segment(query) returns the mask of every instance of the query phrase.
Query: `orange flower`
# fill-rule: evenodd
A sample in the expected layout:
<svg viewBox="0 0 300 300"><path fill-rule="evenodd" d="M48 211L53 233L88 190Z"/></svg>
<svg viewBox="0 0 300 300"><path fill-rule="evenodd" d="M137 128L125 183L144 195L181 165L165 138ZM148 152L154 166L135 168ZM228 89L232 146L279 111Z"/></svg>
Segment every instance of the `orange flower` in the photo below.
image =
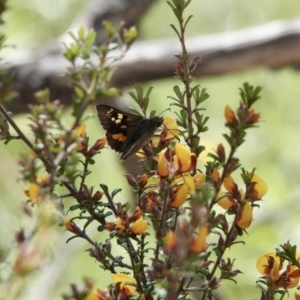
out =
<svg viewBox="0 0 300 300"><path fill-rule="evenodd" d="M158 173L160 176L165 177L169 176L169 168L167 160L165 156L165 154L163 151L159 153L158 160Z"/></svg>
<svg viewBox="0 0 300 300"><path fill-rule="evenodd" d="M85 150L87 146L86 139L86 125L83 123L82 123L78 125L74 130L75 137L79 138L79 142L77 147L77 151L80 152L84 151Z"/></svg>
<svg viewBox="0 0 300 300"><path fill-rule="evenodd" d="M237 219L236 224L242 229L244 229L248 228L251 224L253 219L252 208L250 203L249 202L245 202L247 203L243 206L241 211L237 217Z"/></svg>
<svg viewBox="0 0 300 300"><path fill-rule="evenodd" d="M40 268L41 262L41 258L39 253L34 251L31 251L27 249L18 249L20 250L13 266L14 272L19 275L22 276L26 276L26 275L35 271Z"/></svg>
<svg viewBox="0 0 300 300"><path fill-rule="evenodd" d="M88 295L83 299L86 300L112 300L112 298L109 293L110 292L105 291L101 289L97 289L97 292L92 292L92 291L88 293Z"/></svg>
<svg viewBox="0 0 300 300"><path fill-rule="evenodd" d="M268 191L268 187L264 180L256 174L253 174L251 181L252 182L256 183L254 188L256 195L259 199L263 197L267 192Z"/></svg>
<svg viewBox="0 0 300 300"><path fill-rule="evenodd" d="M126 228L125 223L122 219L118 217L115 221L116 229L118 233L119 233L123 232Z"/></svg>
<svg viewBox="0 0 300 300"><path fill-rule="evenodd" d="M135 279L135 278L132 277L128 275L122 273L118 273L116 274L112 274L112 279L114 284L120 283L120 287L123 292L127 295L129 295L135 292L137 283ZM132 284L127 284L130 283Z"/></svg>
<svg viewBox="0 0 300 300"><path fill-rule="evenodd" d="M276 287L279 288L289 289L293 288L297 286L299 282L300 273L300 269L295 266L290 262L287 262L286 268L284 270L284 260L278 256L273 252L268 252L261 256L256 263L256 267L259 272L263 275L271 277L274 282ZM299 259L300 254L297 252L295 257Z"/></svg>
<svg viewBox="0 0 300 300"><path fill-rule="evenodd" d="M252 125L258 122L260 118L260 113L256 113L254 109L253 108L248 110L248 116L246 122L247 124Z"/></svg>
<svg viewBox="0 0 300 300"><path fill-rule="evenodd" d="M36 182L32 182L30 185L28 190L24 190L25 195L29 197L31 201L35 204L39 203L42 199L42 196L41 189L46 187L49 186L49 177L44 175L40 175L36 177Z"/></svg>
<svg viewBox="0 0 300 300"><path fill-rule="evenodd" d="M197 172L194 176L193 178L195 186L195 188L200 188L205 182L205 175L202 173Z"/></svg>
<svg viewBox="0 0 300 300"><path fill-rule="evenodd" d="M177 185L173 187L172 192L173 196L171 200L170 201L170 206L176 208L180 207L183 203L184 204L187 199L188 193L188 186L185 184L180 184L182 185Z"/></svg>
<svg viewBox="0 0 300 300"><path fill-rule="evenodd" d="M170 140L178 137L180 132L179 133L178 126L175 120L169 117L165 117L164 120L163 124L165 128L163 129L162 136L164 140Z"/></svg>
<svg viewBox="0 0 300 300"><path fill-rule="evenodd" d="M227 105L226 104L224 113L226 121L230 124L237 124L238 122L234 112L230 107L231 106Z"/></svg>
<svg viewBox="0 0 300 300"><path fill-rule="evenodd" d="M206 247L206 239L209 234L209 230L208 226L205 225L200 228L198 234L194 236L194 237L189 247L189 250L193 253L197 254L204 251Z"/></svg>
<svg viewBox="0 0 300 300"><path fill-rule="evenodd" d="M234 204L235 203L233 198L232 197L228 197L224 191L220 191L218 194L216 201L223 209L227 209L231 208Z"/></svg>
<svg viewBox="0 0 300 300"><path fill-rule="evenodd" d="M171 230L167 233L166 238L166 246L169 251L173 250L176 246L177 246L178 242L176 235L174 231Z"/></svg>
<svg viewBox="0 0 300 300"><path fill-rule="evenodd" d="M157 189L158 184L160 180L160 177L156 176L153 176L149 177L146 185L146 189L150 191L155 191L153 190Z"/></svg>
<svg viewBox="0 0 300 300"><path fill-rule="evenodd" d="M107 141L107 137L105 136L103 137L102 138L97 140L94 145L90 148L87 155L89 156L87 157L92 157L100 150L104 148Z"/></svg>
<svg viewBox="0 0 300 300"><path fill-rule="evenodd" d="M220 179L220 176L218 170L215 168L214 168L211 175L212 180L216 183L218 183Z"/></svg>
<svg viewBox="0 0 300 300"><path fill-rule="evenodd" d="M226 190L232 194L234 193L234 192L237 188L237 186L232 177L233 176L229 176L225 178L223 183Z"/></svg>
<svg viewBox="0 0 300 300"><path fill-rule="evenodd" d="M189 172L193 170L195 168L197 160L197 158L195 154L190 152L186 147L180 144L177 144L175 147L175 155L177 156L179 167L180 172L183 173Z"/></svg>
<svg viewBox="0 0 300 300"><path fill-rule="evenodd" d="M138 220L131 224L130 227L131 232L135 234L135 235L139 235L145 233L147 229L147 223L144 219L142 215Z"/></svg>
<svg viewBox="0 0 300 300"><path fill-rule="evenodd" d="M194 181L192 176L188 173L181 176L177 176L172 182L173 186L172 190L172 194L173 196L170 202L170 206L176 208L182 205L187 199L188 194L194 194L195 192L195 186Z"/></svg>

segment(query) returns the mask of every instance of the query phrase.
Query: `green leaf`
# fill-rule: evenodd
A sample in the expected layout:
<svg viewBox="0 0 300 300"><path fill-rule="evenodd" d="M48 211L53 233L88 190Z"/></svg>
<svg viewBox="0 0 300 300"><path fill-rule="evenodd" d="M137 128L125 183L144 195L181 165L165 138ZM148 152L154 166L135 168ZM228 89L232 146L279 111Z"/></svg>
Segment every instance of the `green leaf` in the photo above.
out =
<svg viewBox="0 0 300 300"><path fill-rule="evenodd" d="M85 43L86 47L90 48L93 44L95 40L97 35L95 31L90 31L85 40Z"/></svg>
<svg viewBox="0 0 300 300"><path fill-rule="evenodd" d="M223 134L223 136L231 147L233 146L231 138L228 134Z"/></svg>
<svg viewBox="0 0 300 300"><path fill-rule="evenodd" d="M173 30L174 30L178 37L179 39L180 37L180 35L177 29L176 28L172 23L171 25L170 25Z"/></svg>
<svg viewBox="0 0 300 300"><path fill-rule="evenodd" d="M81 25L78 30L78 36L80 40L84 40L85 36L86 29L84 25Z"/></svg>
<svg viewBox="0 0 300 300"><path fill-rule="evenodd" d="M106 185L102 184L100 184L101 189L105 192L103 193L108 193L108 187Z"/></svg>
<svg viewBox="0 0 300 300"><path fill-rule="evenodd" d="M112 23L108 21L104 21L103 24L106 35L108 38L112 38L114 36L115 32L113 28Z"/></svg>
<svg viewBox="0 0 300 300"><path fill-rule="evenodd" d="M182 94L178 85L177 85L173 87L173 90L176 95L179 99L183 99L183 94Z"/></svg>
<svg viewBox="0 0 300 300"><path fill-rule="evenodd" d="M113 199L115 195L122 191L122 189L120 188L116 189L114 189L111 194L111 196Z"/></svg>
<svg viewBox="0 0 300 300"><path fill-rule="evenodd" d="M185 23L184 22L184 26L183 26L186 31L186 27L189 21L190 21L193 16L194 15L190 15L187 19ZM185 7L186 7L186 6L185 5Z"/></svg>
<svg viewBox="0 0 300 300"><path fill-rule="evenodd" d="M151 110L150 114L150 118L154 118L152 117L156 116L156 110Z"/></svg>
<svg viewBox="0 0 300 300"><path fill-rule="evenodd" d="M187 108L183 105L178 103L172 103L169 105L179 107L182 109L186 109Z"/></svg>

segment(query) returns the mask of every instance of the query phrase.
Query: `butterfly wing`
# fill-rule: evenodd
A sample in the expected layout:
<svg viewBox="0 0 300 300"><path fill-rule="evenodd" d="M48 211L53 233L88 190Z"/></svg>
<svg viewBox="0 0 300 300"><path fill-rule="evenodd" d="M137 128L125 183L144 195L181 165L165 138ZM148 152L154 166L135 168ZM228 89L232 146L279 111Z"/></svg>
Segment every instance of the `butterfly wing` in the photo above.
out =
<svg viewBox="0 0 300 300"><path fill-rule="evenodd" d="M134 130L138 125L144 118L130 113L125 113L117 109L107 105L100 104L96 106L98 117L102 126L106 131L107 141L111 148L117 152L123 152L124 145L128 144L128 140L132 134Z"/></svg>

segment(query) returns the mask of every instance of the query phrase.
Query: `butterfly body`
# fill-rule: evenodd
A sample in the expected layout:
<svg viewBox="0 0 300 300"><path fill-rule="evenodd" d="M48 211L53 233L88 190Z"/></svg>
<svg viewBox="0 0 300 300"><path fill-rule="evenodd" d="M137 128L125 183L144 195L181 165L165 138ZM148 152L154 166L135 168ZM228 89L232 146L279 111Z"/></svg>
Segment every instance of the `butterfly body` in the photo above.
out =
<svg viewBox="0 0 300 300"><path fill-rule="evenodd" d="M106 131L107 141L112 149L121 154L120 158L125 159L129 156L135 153L145 145L153 136L155 132L163 123L164 119L160 117L145 118L140 116L124 112L107 105L100 104L96 106L98 117L102 126Z"/></svg>

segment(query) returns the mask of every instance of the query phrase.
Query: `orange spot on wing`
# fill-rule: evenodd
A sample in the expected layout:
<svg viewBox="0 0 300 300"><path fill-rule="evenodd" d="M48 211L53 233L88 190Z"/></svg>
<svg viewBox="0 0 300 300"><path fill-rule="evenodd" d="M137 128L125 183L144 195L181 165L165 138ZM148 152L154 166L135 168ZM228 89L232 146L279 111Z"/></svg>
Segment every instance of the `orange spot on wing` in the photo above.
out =
<svg viewBox="0 0 300 300"><path fill-rule="evenodd" d="M125 136L121 133L117 134L113 134L112 137L113 139L123 142L126 140L126 136Z"/></svg>

